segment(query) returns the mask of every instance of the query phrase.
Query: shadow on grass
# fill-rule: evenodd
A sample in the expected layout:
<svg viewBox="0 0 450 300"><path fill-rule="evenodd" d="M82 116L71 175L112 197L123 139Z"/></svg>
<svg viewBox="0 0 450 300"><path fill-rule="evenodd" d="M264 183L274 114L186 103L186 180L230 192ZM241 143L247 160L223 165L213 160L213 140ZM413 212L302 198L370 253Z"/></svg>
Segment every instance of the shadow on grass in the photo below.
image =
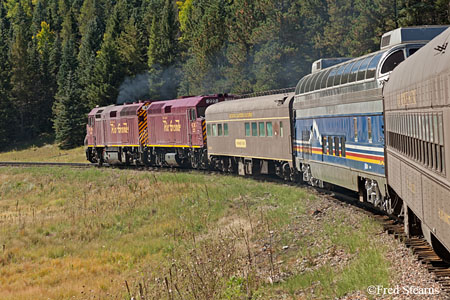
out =
<svg viewBox="0 0 450 300"><path fill-rule="evenodd" d="M42 134L37 137L33 138L29 140L25 140L13 142L10 144L0 149L0 153L8 152L13 151L19 151L24 150L35 147L41 147L48 144L53 144L55 143L55 139L54 134Z"/></svg>

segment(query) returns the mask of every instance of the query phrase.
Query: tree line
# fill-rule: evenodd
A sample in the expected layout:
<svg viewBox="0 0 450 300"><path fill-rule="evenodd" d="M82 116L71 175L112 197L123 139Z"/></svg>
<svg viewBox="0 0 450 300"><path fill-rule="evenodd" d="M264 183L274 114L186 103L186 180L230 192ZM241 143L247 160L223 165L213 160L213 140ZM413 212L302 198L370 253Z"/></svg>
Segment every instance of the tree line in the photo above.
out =
<svg viewBox="0 0 450 300"><path fill-rule="evenodd" d="M299 79L310 71L312 61L321 57L358 56L378 49L381 34L399 26L449 23L449 0L196 0L0 0L0 149L17 142L32 140L42 134L52 134L63 149L82 145L85 133L86 115L92 107L142 99L170 99L178 96L226 92L237 94L295 86Z"/></svg>

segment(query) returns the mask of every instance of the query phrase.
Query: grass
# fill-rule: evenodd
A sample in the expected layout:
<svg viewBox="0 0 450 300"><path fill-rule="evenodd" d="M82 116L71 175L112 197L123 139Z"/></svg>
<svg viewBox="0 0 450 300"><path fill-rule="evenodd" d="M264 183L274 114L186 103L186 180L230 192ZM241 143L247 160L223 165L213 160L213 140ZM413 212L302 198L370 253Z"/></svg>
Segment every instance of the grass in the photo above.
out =
<svg viewBox="0 0 450 300"><path fill-rule="evenodd" d="M84 147L80 147L68 150L61 150L54 141L54 137L47 135L43 135L29 141L18 144L13 144L7 149L0 153L0 161L9 162L19 161L20 162L60 162L83 163L87 163Z"/></svg>
<svg viewBox="0 0 450 300"><path fill-rule="evenodd" d="M322 234L311 236L301 234L301 227L310 223L310 208L321 201L305 189L235 177L214 175L208 176L194 173L144 172L129 170L95 169L83 170L64 168L41 167L37 168L0 168L0 287L0 299L67 299L71 298L146 299L274 299L283 294L294 299L300 291L322 298L333 298L376 284L386 285L390 274L389 264L384 257L385 249L374 244L371 234L380 229L368 217L361 217L361 226L353 228L345 224L345 215L337 214L319 226ZM298 270L293 262L319 254L333 243L352 257L341 269L327 264L306 271ZM278 278L283 270L288 270L290 274L274 284L268 283L267 278ZM282 250L283 245L292 243L298 246L291 251ZM322 245L309 246L312 241L322 241ZM299 230L292 230L291 226L300 226ZM261 251L264 244L269 250ZM313 295L311 287L316 287Z"/></svg>

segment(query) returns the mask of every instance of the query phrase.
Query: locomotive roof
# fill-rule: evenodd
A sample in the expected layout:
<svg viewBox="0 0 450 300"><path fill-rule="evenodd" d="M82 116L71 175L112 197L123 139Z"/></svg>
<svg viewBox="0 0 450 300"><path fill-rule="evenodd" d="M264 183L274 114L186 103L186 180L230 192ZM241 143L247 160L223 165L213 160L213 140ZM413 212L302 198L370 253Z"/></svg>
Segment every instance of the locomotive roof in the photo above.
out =
<svg viewBox="0 0 450 300"><path fill-rule="evenodd" d="M270 95L257 97L226 101L218 103L208 107L206 111L207 114L212 114L242 111L257 110L270 109L284 105L288 106L291 99L294 95L292 91L291 93L286 93Z"/></svg>
<svg viewBox="0 0 450 300"><path fill-rule="evenodd" d="M172 106L172 108L181 107L188 107L197 106L203 99L208 98L216 98L219 96L215 95L204 95L200 96L195 96L183 98L168 100L156 101L151 104L155 105L159 105L161 108L168 105Z"/></svg>
<svg viewBox="0 0 450 300"><path fill-rule="evenodd" d="M407 90L413 87L414 84L426 81L441 74L450 72L450 48L447 47L450 40L450 27L406 60L407 63L400 64L392 73L385 87L385 93L388 94L400 90Z"/></svg>
<svg viewBox="0 0 450 300"><path fill-rule="evenodd" d="M95 115L99 113L104 114L112 111L123 112L128 112L132 111L136 112L140 107L149 102L147 100L146 102L142 102L129 104L117 105L112 105L101 107L96 107L92 109L88 116L91 116Z"/></svg>

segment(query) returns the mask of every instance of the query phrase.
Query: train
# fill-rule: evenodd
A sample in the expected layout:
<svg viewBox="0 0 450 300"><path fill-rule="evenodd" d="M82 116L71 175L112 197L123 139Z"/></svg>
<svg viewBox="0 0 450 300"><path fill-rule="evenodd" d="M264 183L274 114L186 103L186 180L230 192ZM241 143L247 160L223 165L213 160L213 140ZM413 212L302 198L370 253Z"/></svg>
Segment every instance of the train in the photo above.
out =
<svg viewBox="0 0 450 300"><path fill-rule="evenodd" d="M321 59L313 63L310 74L303 77L292 91L243 97L223 94L184 97L176 100L150 101L94 108L89 114L85 142L87 159L94 163L213 169L245 176L272 174L288 181L305 183L323 188L342 187L359 194L360 201L367 202L391 215L402 217L407 235L423 235L443 260L450 261L450 185L447 164L450 154L445 152L450 118L450 59L447 48L450 31L447 26L421 26L395 29L382 35L380 50L360 57Z"/></svg>

